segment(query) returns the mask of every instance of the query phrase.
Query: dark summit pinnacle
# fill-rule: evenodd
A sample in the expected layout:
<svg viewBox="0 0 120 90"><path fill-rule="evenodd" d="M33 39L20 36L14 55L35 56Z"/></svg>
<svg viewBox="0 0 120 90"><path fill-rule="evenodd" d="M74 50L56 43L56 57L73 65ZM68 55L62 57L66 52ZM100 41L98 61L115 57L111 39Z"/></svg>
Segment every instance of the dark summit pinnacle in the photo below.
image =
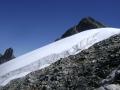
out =
<svg viewBox="0 0 120 90"><path fill-rule="evenodd" d="M11 59L13 56L13 49L11 48L10 48L6 49L6 50L3 56L4 56L5 59L9 59L7 58Z"/></svg>
<svg viewBox="0 0 120 90"><path fill-rule="evenodd" d="M86 30L98 28L102 28L106 26L101 23L90 17L85 17L87 18L83 18L79 23L77 26L78 33L79 32Z"/></svg>
<svg viewBox="0 0 120 90"><path fill-rule="evenodd" d="M80 32L91 29L100 28L107 27L101 23L90 17L85 17L87 18L83 18L78 24L79 25L76 25L69 29L58 39L57 40L67 37Z"/></svg>
<svg viewBox="0 0 120 90"><path fill-rule="evenodd" d="M2 54L0 54L0 64L1 64L10 60L16 57L14 56L13 52L13 49L12 48L8 48L8 50L7 48L5 52L2 56Z"/></svg>

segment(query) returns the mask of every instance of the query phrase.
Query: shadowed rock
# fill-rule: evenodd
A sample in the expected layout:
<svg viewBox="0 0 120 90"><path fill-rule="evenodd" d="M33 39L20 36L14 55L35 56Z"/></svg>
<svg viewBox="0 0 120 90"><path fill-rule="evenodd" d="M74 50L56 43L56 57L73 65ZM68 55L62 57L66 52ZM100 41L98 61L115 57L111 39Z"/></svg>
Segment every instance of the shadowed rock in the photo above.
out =
<svg viewBox="0 0 120 90"><path fill-rule="evenodd" d="M9 49L6 49L5 53L2 55L1 53L0 58L0 64L4 63L16 57L14 56L13 52L13 49L11 48L7 48Z"/></svg>

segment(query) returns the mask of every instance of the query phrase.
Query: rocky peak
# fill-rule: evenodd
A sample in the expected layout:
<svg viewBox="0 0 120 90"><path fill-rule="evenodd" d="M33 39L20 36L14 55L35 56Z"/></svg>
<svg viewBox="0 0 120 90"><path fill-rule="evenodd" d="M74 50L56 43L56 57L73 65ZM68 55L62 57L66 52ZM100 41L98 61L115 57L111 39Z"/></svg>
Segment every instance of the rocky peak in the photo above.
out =
<svg viewBox="0 0 120 90"><path fill-rule="evenodd" d="M87 18L83 18L79 23L77 26L78 33L79 32L86 30L92 29L105 27L106 26L101 23L97 21L91 17L85 17Z"/></svg>
<svg viewBox="0 0 120 90"><path fill-rule="evenodd" d="M11 58L13 55L13 49L12 48L8 48L8 50L7 48L4 54L4 56L7 60L7 58Z"/></svg>
<svg viewBox="0 0 120 90"><path fill-rule="evenodd" d="M16 57L14 56L13 52L13 49L11 48L7 48L9 49L6 49L4 54L2 54L4 55L0 54L0 64L1 64L10 60Z"/></svg>
<svg viewBox="0 0 120 90"><path fill-rule="evenodd" d="M80 32L91 29L100 28L107 27L105 25L96 20L91 17L86 17L82 19L78 24L79 25L76 25L69 29L58 39L57 40L67 37Z"/></svg>

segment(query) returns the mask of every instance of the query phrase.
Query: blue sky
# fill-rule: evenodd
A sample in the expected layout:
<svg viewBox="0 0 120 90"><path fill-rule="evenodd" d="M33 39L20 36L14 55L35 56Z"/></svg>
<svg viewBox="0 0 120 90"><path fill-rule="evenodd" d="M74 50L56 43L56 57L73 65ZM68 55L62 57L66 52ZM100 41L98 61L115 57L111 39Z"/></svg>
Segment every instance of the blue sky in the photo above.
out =
<svg viewBox="0 0 120 90"><path fill-rule="evenodd" d="M100 21L109 26L110 26L118 28L120 27L120 0L0 0L0 50L1 54L6 48L12 47L15 51L15 55L18 56L30 51L31 51L52 42L57 38L61 36L67 29L76 24L80 21L81 18L88 16L90 16Z"/></svg>

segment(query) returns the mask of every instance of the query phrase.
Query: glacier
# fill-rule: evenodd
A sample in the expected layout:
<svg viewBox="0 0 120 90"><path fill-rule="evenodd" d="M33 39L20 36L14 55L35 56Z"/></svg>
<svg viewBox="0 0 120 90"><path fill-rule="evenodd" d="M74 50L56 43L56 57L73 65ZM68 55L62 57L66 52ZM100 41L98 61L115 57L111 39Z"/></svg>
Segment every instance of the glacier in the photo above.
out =
<svg viewBox="0 0 120 90"><path fill-rule="evenodd" d="M106 39L112 36L120 33L120 29L114 28L98 28L100 29L95 29L87 30L71 36L58 41L54 42L50 44L35 50L23 55L16 58L12 60L7 62L0 65L0 86L4 86L10 82L10 81L14 79L23 77L28 74L34 71L39 70L46 67L60 59L60 58L64 58L70 55L74 55L88 48L96 43Z"/></svg>

